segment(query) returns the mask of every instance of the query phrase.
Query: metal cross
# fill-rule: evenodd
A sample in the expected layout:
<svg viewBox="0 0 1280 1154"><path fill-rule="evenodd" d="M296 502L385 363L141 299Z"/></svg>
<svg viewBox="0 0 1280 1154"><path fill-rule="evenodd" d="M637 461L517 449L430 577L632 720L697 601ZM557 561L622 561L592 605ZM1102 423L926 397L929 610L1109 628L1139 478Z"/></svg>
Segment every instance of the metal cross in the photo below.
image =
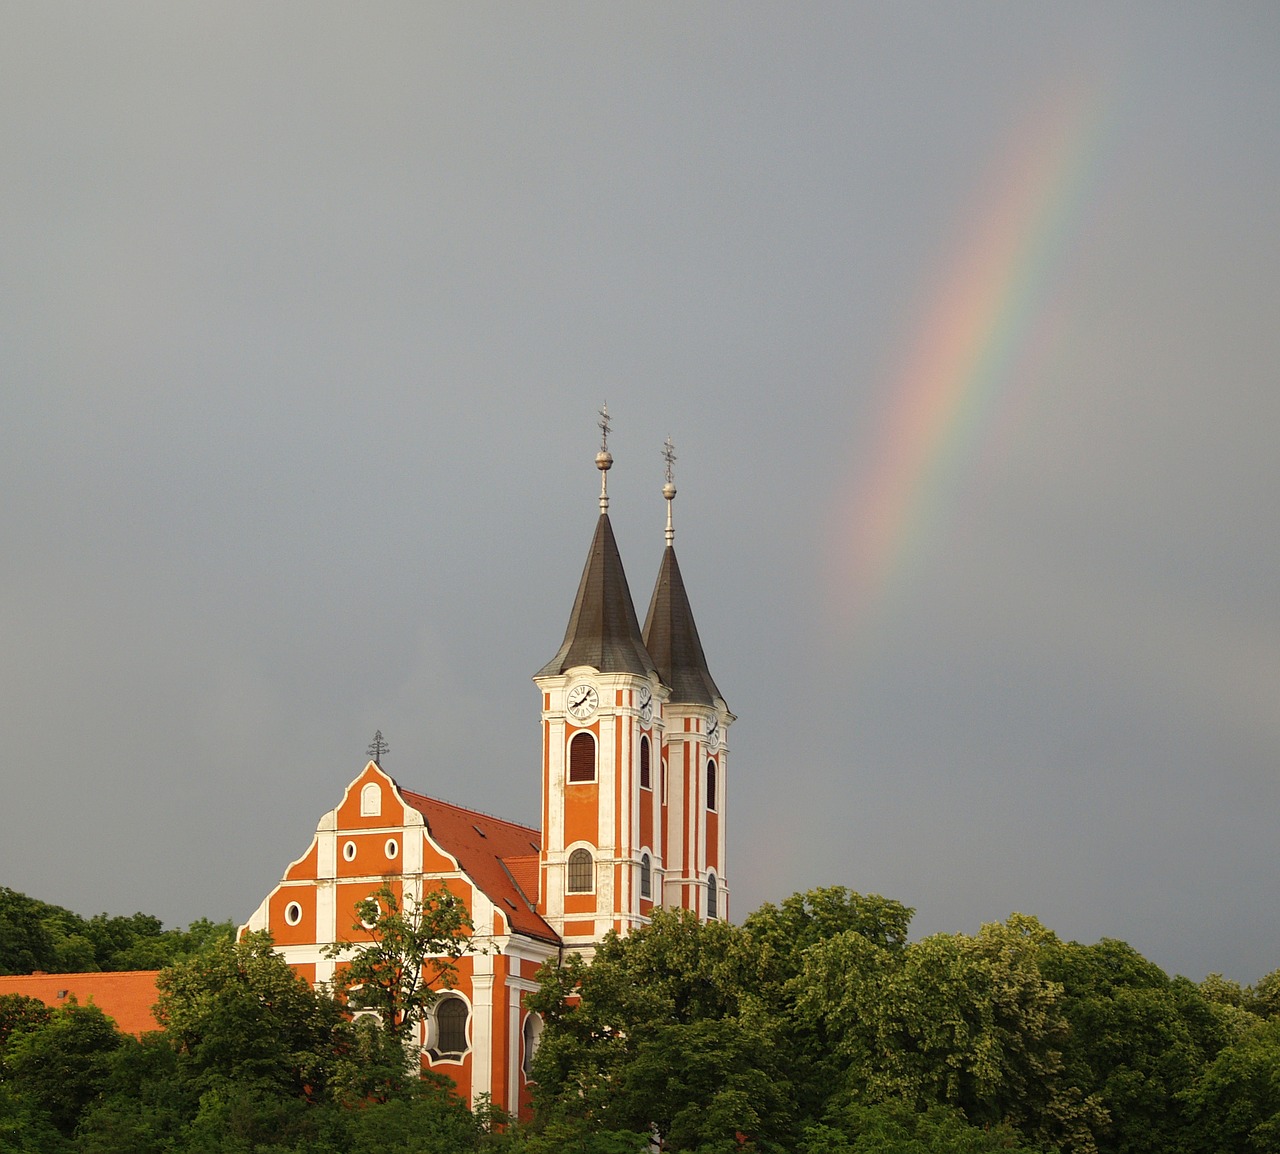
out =
<svg viewBox="0 0 1280 1154"><path fill-rule="evenodd" d="M600 418L598 425L602 433L601 452L607 452L607 439L611 430L610 425L610 418L607 406L607 401L599 411Z"/></svg>
<svg viewBox="0 0 1280 1154"><path fill-rule="evenodd" d="M381 757L389 751L389 744L384 740L380 730L377 730L372 741L367 749L366 753L381 769Z"/></svg>
<svg viewBox="0 0 1280 1154"><path fill-rule="evenodd" d="M665 467L665 479L668 484L673 483L673 464L677 459L674 449L671 437L668 435L662 450L662 455L666 464Z"/></svg>

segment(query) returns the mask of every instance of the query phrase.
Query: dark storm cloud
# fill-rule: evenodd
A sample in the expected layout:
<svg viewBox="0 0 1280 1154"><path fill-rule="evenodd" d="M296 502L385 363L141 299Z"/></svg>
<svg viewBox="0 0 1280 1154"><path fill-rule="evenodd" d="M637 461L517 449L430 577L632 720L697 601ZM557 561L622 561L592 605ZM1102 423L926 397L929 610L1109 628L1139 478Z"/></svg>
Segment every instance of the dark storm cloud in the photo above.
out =
<svg viewBox="0 0 1280 1154"><path fill-rule="evenodd" d="M1277 13L1267 5L1210 14L1191 7L685 6L166 6L9 6L0 58L0 163L5 187L0 333L3 361L0 730L4 763L0 882L81 909L245 918L338 796L377 727L392 741L388 766L406 785L527 821L538 815L538 701L528 678L557 647L593 524L593 411L606 397L616 418L612 516L636 600L646 602L662 546L661 441L678 445L677 548L710 663L734 710L731 875L736 912L819 883L882 891L920 909L917 929L970 929L1021 908L1069 937L1123 936L1170 970L1253 979L1278 966L1273 890L1280 626L1275 600L1280 266ZM872 449L902 355L990 169L1031 109L1080 83L1103 95L1107 148L1046 297L1059 342L1019 383L1027 404L998 451L977 453L892 611L871 634L835 629L823 575L844 488Z"/></svg>

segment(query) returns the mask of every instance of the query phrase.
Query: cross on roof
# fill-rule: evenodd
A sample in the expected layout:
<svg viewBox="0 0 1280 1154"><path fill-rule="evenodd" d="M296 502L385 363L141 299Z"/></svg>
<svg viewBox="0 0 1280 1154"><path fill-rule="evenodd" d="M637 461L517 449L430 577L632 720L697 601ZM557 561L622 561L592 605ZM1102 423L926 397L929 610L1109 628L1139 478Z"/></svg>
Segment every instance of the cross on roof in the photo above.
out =
<svg viewBox="0 0 1280 1154"><path fill-rule="evenodd" d="M608 436L611 430L609 414L606 401L599 411L599 415L600 419L598 425L602 433L601 452L607 452L607 442Z"/></svg>

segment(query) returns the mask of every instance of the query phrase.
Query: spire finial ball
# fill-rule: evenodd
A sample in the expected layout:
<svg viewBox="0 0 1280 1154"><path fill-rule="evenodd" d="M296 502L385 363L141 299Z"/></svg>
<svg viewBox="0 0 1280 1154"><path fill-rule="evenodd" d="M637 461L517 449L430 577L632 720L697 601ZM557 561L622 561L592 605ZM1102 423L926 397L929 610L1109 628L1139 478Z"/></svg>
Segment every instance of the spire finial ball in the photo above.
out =
<svg viewBox="0 0 1280 1154"><path fill-rule="evenodd" d="M609 470L613 463L612 455L606 450L601 450L595 457L596 466L600 471L605 472Z"/></svg>
<svg viewBox="0 0 1280 1154"><path fill-rule="evenodd" d="M669 481L664 484L662 491L664 497L669 501L673 499L677 492L676 486L671 482Z"/></svg>

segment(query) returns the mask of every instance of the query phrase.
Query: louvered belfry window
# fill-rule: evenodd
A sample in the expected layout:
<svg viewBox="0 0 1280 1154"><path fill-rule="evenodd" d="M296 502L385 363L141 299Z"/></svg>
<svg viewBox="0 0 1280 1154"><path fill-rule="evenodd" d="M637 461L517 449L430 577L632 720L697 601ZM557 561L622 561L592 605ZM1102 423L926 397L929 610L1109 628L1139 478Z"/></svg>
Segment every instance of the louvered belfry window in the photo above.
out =
<svg viewBox="0 0 1280 1154"><path fill-rule="evenodd" d="M580 848L573 851L568 860L567 883L567 890L571 893L590 893L593 889L593 859L590 851Z"/></svg>
<svg viewBox="0 0 1280 1154"><path fill-rule="evenodd" d="M642 898L648 899L652 897L652 877L651 860L648 854L643 854L641 858L640 889L640 894Z"/></svg>
<svg viewBox="0 0 1280 1154"><path fill-rule="evenodd" d="M570 743L569 752L569 782L591 782L596 779L595 754L595 741L589 733L581 732L574 736Z"/></svg>
<svg viewBox="0 0 1280 1154"><path fill-rule="evenodd" d="M717 810L717 782L716 765L714 761L708 760L706 770L706 804L708 810L713 811Z"/></svg>
<svg viewBox="0 0 1280 1154"><path fill-rule="evenodd" d="M713 919L718 918L718 888L716 878L714 874L709 874L707 881L707 917Z"/></svg>
<svg viewBox="0 0 1280 1154"><path fill-rule="evenodd" d="M642 736L640 742L640 786L647 789L651 787L650 754L650 744L647 736Z"/></svg>

